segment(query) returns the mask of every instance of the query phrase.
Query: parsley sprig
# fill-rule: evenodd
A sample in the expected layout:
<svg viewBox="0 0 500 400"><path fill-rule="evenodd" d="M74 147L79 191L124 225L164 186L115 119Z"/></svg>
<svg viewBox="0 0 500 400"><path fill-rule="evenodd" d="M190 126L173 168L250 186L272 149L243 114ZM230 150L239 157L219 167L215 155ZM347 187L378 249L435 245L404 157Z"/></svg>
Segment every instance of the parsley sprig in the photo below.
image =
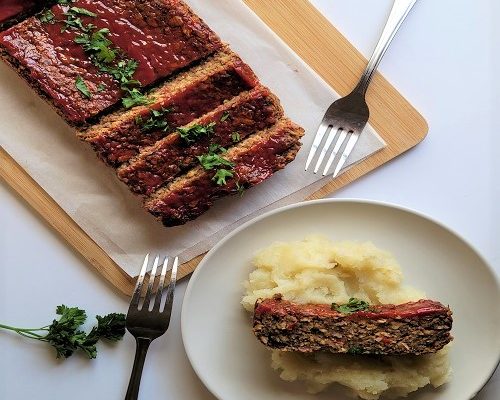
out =
<svg viewBox="0 0 500 400"><path fill-rule="evenodd" d="M177 128L177 131L182 139L189 143L195 142L197 140L201 137L214 133L214 128L216 124L214 121L210 123L205 125L201 124L195 124L189 127L185 128Z"/></svg>
<svg viewBox="0 0 500 400"><path fill-rule="evenodd" d="M79 329L85 323L87 316L85 311L76 307L69 307L61 305L56 308L56 314L60 316L59 319L54 319L51 324L40 328L31 329L21 328L0 324L0 329L13 331L22 336L47 343L56 349L56 358L68 358L76 351L82 351L90 358L96 358L97 354L97 349L96 345L99 340L104 339L115 341L121 340L125 333L125 314L112 313L102 317L96 315L97 323L88 334Z"/></svg>
<svg viewBox="0 0 500 400"><path fill-rule="evenodd" d="M91 57L95 57L98 62L109 63L113 61L116 57L116 51L109 46L113 43L106 37L110 32L108 28L104 28L99 30L92 32L87 31L80 34L75 37L74 41L79 44L81 44L83 48L87 53L91 53Z"/></svg>
<svg viewBox="0 0 500 400"><path fill-rule="evenodd" d="M146 132L154 130L160 131L168 131L169 127L168 123L164 117L173 110L170 108L162 108L159 110L150 109L150 117L144 121L142 117L138 115L135 119L136 125L140 126L142 131Z"/></svg>
<svg viewBox="0 0 500 400"><path fill-rule="evenodd" d="M52 24L56 22L54 20L55 16L51 10L49 9L40 14L38 18L39 18L40 22L44 23L48 23Z"/></svg>
<svg viewBox="0 0 500 400"><path fill-rule="evenodd" d="M369 309L370 305L366 302L362 300L355 298L350 298L347 304L340 305L336 303L332 303L331 309L332 307L332 309L344 314L350 314L359 311L364 311Z"/></svg>
<svg viewBox="0 0 500 400"><path fill-rule="evenodd" d="M92 24L84 25L83 20L82 22L81 16L96 17L96 14L84 8L78 7L71 7L63 14L66 16L66 20L64 21L64 25L61 30L61 32L65 32L67 30L71 28L75 29L79 29L87 32L96 27Z"/></svg>
<svg viewBox="0 0 500 400"><path fill-rule="evenodd" d="M87 85L84 80L81 76L77 76L76 80L75 81L75 85L76 87L85 97L90 98L92 97L91 93Z"/></svg>
<svg viewBox="0 0 500 400"><path fill-rule="evenodd" d="M215 144L211 144L208 153L197 157L202 167L206 170L212 170L217 169L212 179L219 185L226 185L226 178L231 178L235 175L233 169L235 165L234 163L228 160L223 158L220 154L226 152L227 150L219 145ZM231 169L225 168L227 167Z"/></svg>

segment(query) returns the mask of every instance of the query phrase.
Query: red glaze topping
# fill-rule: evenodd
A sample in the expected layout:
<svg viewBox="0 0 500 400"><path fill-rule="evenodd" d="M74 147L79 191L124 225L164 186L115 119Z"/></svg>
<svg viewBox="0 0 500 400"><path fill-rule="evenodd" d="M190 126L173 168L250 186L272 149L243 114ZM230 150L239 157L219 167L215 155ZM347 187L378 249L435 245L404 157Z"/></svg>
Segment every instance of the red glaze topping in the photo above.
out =
<svg viewBox="0 0 500 400"><path fill-rule="evenodd" d="M37 3L41 3L43 1L39 0L0 0L0 23L1 23L10 19L33 8Z"/></svg>
<svg viewBox="0 0 500 400"><path fill-rule="evenodd" d="M168 123L169 131L160 130L143 132L133 117L116 127L110 132L88 139L102 159L110 165L115 167L137 155L142 148L152 145L179 127L187 124L211 110L217 107L225 101L254 86L247 81L254 75L240 68L232 68L211 76L202 81L196 82L172 96L150 107L155 110L166 109L172 109L162 119ZM150 115L150 111L146 109L140 115L143 120L147 120Z"/></svg>
<svg viewBox="0 0 500 400"><path fill-rule="evenodd" d="M179 0L97 0L77 0L70 6L83 8L97 14L97 17L79 15L84 25L91 23L99 29L106 28L110 30L108 38L117 47L124 51L126 57L138 61L139 65L133 77L146 86L208 55L222 45L216 35ZM29 72L30 76L62 111L63 115L72 122L81 123L119 101L122 96L122 92L117 83L108 74L103 74L90 62L81 45L74 42L74 37L81 32L71 29L61 33L68 6L55 5L52 9L55 23L41 23L35 16L7 30L0 35L0 44ZM82 77L89 89L92 96L89 100L75 88L75 81L78 76ZM106 86L104 90L97 90L102 83Z"/></svg>
<svg viewBox="0 0 500 400"><path fill-rule="evenodd" d="M147 195L153 192L160 186L168 182L197 163L197 157L208 152L210 144L217 144L223 147L227 147L251 134L274 125L281 115L281 110L277 110L275 102L270 98L270 94L267 89L260 87L253 90L248 98L244 101L227 108L222 108L218 111L200 120L198 124L205 125L215 123L212 133L189 145L176 133L159 143L146 155L141 155L138 160L118 173L119 178L126 182L134 192ZM236 141L232 136L236 131L239 135ZM221 120L226 112L228 119Z"/></svg>
<svg viewBox="0 0 500 400"><path fill-rule="evenodd" d="M353 319L357 318L370 319L382 319L409 318L422 316L439 313L447 313L449 309L437 301L423 299L415 302L410 302L398 305L371 305L367 311L358 311L348 314L341 313L333 309L330 305L320 304L296 304L288 301L272 298L274 299L265 299L257 305L254 312L258 315L263 314L273 314L281 316L289 315L312 316L316 316Z"/></svg>

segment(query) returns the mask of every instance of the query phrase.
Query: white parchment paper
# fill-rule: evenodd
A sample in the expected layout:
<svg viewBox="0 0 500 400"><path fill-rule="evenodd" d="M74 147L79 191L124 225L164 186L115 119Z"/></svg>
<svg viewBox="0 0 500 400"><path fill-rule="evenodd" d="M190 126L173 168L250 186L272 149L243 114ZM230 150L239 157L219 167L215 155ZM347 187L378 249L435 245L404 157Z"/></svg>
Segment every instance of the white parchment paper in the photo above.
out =
<svg viewBox="0 0 500 400"><path fill-rule="evenodd" d="M265 85L278 95L288 116L306 129L306 134L303 139L303 146L295 161L264 183L246 192L242 198L237 196L219 201L210 211L195 221L180 227L165 228L141 208L141 202L115 177L114 170L99 162L89 146L78 141L72 129L19 78L6 65L0 64L0 144L87 233L130 275L136 275L146 252L180 255L182 261L186 261L206 251L231 230L263 212L282 205L300 201L326 183L328 179L304 172L303 166L317 127L326 109L338 95L300 59L240 0L187 0L188 4L252 67ZM348 167L383 148L386 143L368 126L348 161Z"/></svg>

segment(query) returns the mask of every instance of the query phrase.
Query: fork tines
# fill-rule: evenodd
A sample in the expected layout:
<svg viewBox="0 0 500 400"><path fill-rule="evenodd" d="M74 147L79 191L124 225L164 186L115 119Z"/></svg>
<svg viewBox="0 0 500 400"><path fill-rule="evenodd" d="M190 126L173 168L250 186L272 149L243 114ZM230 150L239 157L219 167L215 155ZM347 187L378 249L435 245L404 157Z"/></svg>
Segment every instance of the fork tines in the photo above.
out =
<svg viewBox="0 0 500 400"><path fill-rule="evenodd" d="M323 121L315 137L306 162L305 170L307 171L313 160L321 144L326 137L313 171L316 174L321 167L324 160L333 144L333 149L330 154L321 175L326 176L334 163L334 171L332 177L335 178L339 173L345 164L356 143L359 138L359 133L349 129L345 129L341 127L336 127Z"/></svg>
<svg viewBox="0 0 500 400"><path fill-rule="evenodd" d="M165 256L160 275L157 274L160 258L159 254L156 256L151 270L149 274L147 290L141 305L141 300L144 281L148 267L149 261L149 254L147 254L137 280L133 295L130 304L129 310L143 310L145 311L152 310L160 312L170 312L172 306L178 266L179 261L177 256L174 259L173 264L170 270L170 281L165 291L165 299L163 311L160 309L164 292L164 287L166 275L168 270L169 258Z"/></svg>

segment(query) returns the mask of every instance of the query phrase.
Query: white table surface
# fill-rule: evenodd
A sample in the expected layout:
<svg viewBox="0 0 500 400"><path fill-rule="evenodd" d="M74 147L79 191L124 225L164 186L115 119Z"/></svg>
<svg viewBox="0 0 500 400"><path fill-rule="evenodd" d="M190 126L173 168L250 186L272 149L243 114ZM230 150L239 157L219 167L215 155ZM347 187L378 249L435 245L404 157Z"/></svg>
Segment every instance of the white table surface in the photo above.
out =
<svg viewBox="0 0 500 400"><path fill-rule="evenodd" d="M468 239L500 273L500 212L498 131L493 125L500 109L499 93L500 82L495 73L499 70L500 60L495 53L499 47L500 29L493 18L500 10L500 4L494 0L420 0L381 64L382 73L426 116L430 126L429 136L419 146L337 193L334 197L352 197L382 200L414 208L442 221ZM0 183L0 322L21 326L41 326L51 321L55 306L61 303L83 307L91 315L127 311L127 300L118 295L4 183ZM56 361L52 348L17 336L0 332L0 399L18 400L33 399L56 400L123 399L134 355L134 343L130 334L116 346L100 345L98 358L90 362L83 357L75 356L65 361ZM196 377L185 355L180 333L180 308L187 282L179 283L171 325L167 334L153 343L145 368L141 389L141 399L209 400L213 398ZM391 0L311 0L366 56L372 50L391 4ZM498 371L476 399L491 400L500 398L500 375Z"/></svg>

